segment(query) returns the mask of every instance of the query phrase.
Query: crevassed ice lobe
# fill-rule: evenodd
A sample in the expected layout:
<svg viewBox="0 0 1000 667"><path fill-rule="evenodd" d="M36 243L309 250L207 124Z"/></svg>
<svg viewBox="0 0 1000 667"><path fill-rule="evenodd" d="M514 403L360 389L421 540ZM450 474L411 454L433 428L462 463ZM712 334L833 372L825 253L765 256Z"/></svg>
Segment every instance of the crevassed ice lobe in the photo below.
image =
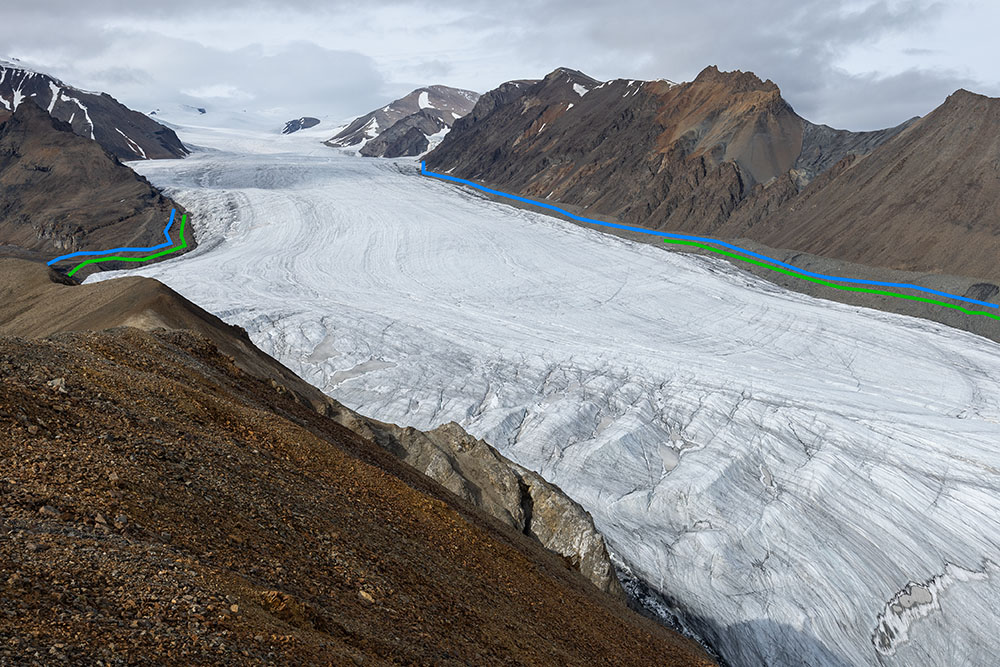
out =
<svg viewBox="0 0 1000 667"><path fill-rule="evenodd" d="M689 622L732 664L984 664L1000 651L995 561L999 537L1000 349L992 342L930 323L811 299L748 277L720 261L665 252L508 207L418 175L415 163L347 158L269 139L268 154L203 153L178 163L143 163L142 172L190 209L202 245L185 258L140 269L250 332L256 343L336 398L378 419L427 428L453 419L560 486L593 514L598 527L634 572L681 604ZM184 139L197 145L214 141L209 135Z"/></svg>

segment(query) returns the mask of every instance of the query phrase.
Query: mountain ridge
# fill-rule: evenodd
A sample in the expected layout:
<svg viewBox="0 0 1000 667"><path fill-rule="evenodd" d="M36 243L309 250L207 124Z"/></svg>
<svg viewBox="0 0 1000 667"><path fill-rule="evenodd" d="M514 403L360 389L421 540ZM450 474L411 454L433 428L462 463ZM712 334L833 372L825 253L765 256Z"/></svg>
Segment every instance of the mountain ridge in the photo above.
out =
<svg viewBox="0 0 1000 667"><path fill-rule="evenodd" d="M127 108L108 94L85 91L68 85L45 73L26 68L18 64L0 61L0 113L5 111L9 114L15 112L23 100L32 100L51 115L70 124L76 134L96 140L107 150L122 160L182 158L189 153L173 131L145 115Z"/></svg>
<svg viewBox="0 0 1000 667"><path fill-rule="evenodd" d="M1000 275L988 259L996 250L989 221L996 215L985 194L972 203L945 196L953 206L937 205L927 193L939 187L930 173L949 174L950 191L979 192L988 187L989 171L959 159L959 154L987 157L993 142L986 134L954 152L950 162L930 148L931 142L949 140L940 127L935 140L928 129L951 108L966 115L955 124L979 124L986 133L1000 125L986 98L961 90L928 116L875 132L851 132L814 124L797 115L774 83L747 72L723 72L713 65L686 84L610 80L579 96L551 84L567 72L559 68L538 83L503 85L484 95L480 102L425 159L429 168L527 196L569 204L599 215L650 228L733 239L748 239L765 245L896 270L941 272L997 281ZM904 220L876 203L884 197L895 200L897 207L918 214L924 238L933 225L929 211L941 219L958 211L974 217L977 231L962 232L955 223L937 249L920 251L901 237ZM909 150L916 158L878 191L870 185L876 163L887 173L894 158L883 158L923 135L925 143ZM855 201L862 184L870 208L844 209L844 202ZM970 262L961 257L962 245L978 244ZM847 234L847 215L860 233ZM921 172L919 164L935 165Z"/></svg>

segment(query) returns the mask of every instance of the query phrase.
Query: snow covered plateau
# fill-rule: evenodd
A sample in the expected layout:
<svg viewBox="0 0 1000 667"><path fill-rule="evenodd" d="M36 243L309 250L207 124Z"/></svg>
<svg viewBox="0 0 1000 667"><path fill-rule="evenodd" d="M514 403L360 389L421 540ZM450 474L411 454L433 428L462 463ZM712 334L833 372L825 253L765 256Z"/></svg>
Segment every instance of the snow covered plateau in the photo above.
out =
<svg viewBox="0 0 1000 667"><path fill-rule="evenodd" d="M180 127L182 141L202 147L187 159L137 162L131 165L191 210L200 246L187 256L128 272L155 277L227 321L245 327L258 345L341 402L374 418L425 429L453 420L559 486L588 509L620 559L684 612L687 622L732 665L990 665L1000 653L1000 345L930 322L809 298L751 277L723 261L635 243L486 199L459 186L420 176L417 162L351 157L320 145L317 129L281 136Z"/></svg>

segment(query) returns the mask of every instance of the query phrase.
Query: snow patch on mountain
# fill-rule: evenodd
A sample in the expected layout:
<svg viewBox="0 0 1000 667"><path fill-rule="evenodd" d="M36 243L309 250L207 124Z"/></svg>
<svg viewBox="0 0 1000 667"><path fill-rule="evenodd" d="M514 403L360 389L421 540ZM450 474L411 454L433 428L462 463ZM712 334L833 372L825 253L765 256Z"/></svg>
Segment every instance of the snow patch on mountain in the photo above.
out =
<svg viewBox="0 0 1000 667"><path fill-rule="evenodd" d="M136 152L141 155L142 159L146 159L146 154L144 150L134 141L118 128L115 128L116 132L118 132L121 136L125 138L131 148Z"/></svg>

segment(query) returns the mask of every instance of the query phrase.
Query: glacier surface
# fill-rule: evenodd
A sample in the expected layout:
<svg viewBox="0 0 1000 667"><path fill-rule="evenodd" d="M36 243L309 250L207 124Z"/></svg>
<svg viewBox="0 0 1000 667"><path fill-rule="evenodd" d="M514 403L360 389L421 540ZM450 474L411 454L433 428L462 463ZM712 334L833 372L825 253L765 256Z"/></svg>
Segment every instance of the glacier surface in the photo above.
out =
<svg viewBox="0 0 1000 667"><path fill-rule="evenodd" d="M129 272L155 277L224 319L246 328L257 344L342 403L378 419L427 429L452 419L558 485L588 509L613 548L638 576L673 600L694 627L733 665L988 665L1000 651L999 556L1000 527L1000 345L931 322L823 301L780 289L714 258L692 256L628 241L492 201L453 185L420 176L415 162L351 158L317 145L315 136L249 137L245 132L180 129L184 143L203 147L187 160L138 162L133 166L191 210L200 246L187 256Z"/></svg>

